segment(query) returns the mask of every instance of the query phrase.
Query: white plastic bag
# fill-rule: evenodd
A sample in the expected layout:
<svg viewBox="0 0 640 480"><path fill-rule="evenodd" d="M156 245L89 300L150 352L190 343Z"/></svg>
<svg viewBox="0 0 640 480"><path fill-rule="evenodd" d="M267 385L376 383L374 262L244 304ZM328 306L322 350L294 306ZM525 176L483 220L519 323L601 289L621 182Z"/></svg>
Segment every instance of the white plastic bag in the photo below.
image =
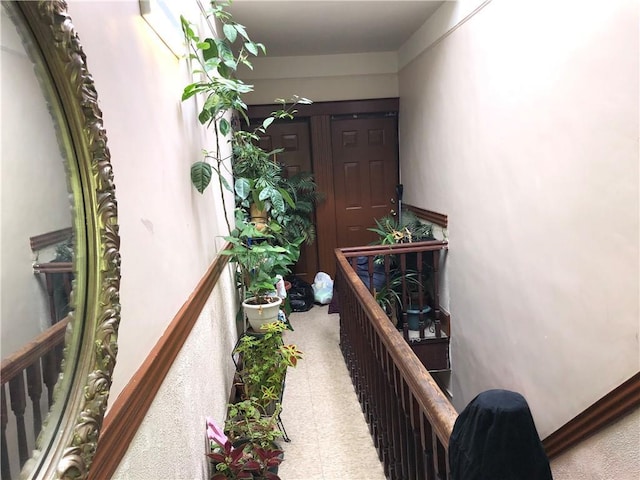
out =
<svg viewBox="0 0 640 480"><path fill-rule="evenodd" d="M333 281L327 273L323 272L318 272L315 277L312 286L314 294L314 301L322 305L330 303L332 299L333 289Z"/></svg>

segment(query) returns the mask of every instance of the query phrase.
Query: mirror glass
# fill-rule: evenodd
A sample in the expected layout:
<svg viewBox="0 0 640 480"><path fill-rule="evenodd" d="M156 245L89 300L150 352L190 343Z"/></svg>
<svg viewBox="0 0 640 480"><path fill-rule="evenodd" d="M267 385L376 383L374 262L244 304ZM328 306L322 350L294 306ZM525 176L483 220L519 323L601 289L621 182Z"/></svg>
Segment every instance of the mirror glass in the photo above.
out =
<svg viewBox="0 0 640 480"><path fill-rule="evenodd" d="M78 168L68 160L74 160L74 153L70 150L69 133L53 83L40 51L19 11L3 2L0 39L1 47L0 83L2 128L1 133L0 195L0 253L2 261L0 309L1 341L3 368L18 363L7 376L3 375L3 411L7 409L6 424L2 426L6 443L7 464L2 462L3 478L16 478L29 457L33 454L43 423L56 423L57 419L46 417L53 403L55 386L62 373L62 360L66 325L70 321L72 290L76 275L73 268L75 246L73 230L73 193L68 182L70 172ZM70 355L64 365L73 365L75 359ZM67 395L61 391L56 393L56 399Z"/></svg>
<svg viewBox="0 0 640 480"><path fill-rule="evenodd" d="M2 374L2 480L15 479L86 478L94 454L107 402L117 348L116 337L119 320L119 243L113 175L94 83L86 68L85 57L63 1L2 2L0 40L1 147L0 164L0 252L2 264L0 311Z"/></svg>

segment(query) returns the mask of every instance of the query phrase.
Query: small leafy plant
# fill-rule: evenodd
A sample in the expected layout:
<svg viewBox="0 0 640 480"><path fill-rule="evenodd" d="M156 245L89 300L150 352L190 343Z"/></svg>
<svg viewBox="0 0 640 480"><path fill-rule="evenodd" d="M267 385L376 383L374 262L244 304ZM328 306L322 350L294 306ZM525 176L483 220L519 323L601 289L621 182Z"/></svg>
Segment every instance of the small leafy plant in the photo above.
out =
<svg viewBox="0 0 640 480"><path fill-rule="evenodd" d="M213 471L211 480L235 480L248 479L281 480L274 471L283 460L283 453L274 442L261 447L262 442L240 441L234 442L219 429L211 418L207 418L207 434L210 445L210 451L206 454L211 460Z"/></svg>
<svg viewBox="0 0 640 480"><path fill-rule="evenodd" d="M233 352L239 358L238 367L238 375L242 384L242 394L244 399L253 399L266 412L273 405L281 400L287 368L296 366L298 360L302 358L302 352L294 345L285 345L282 339L282 333L288 328L284 322L276 321L263 326L263 333L257 334L246 334L241 337Z"/></svg>
<svg viewBox="0 0 640 480"><path fill-rule="evenodd" d="M290 266L297 261L299 254L299 244L292 243L290 248L272 244L274 237L272 232L279 231L280 227L277 223L271 222L265 229L258 229L256 225L241 217L237 221L237 228L231 235L223 238L231 244L219 254L230 256L231 261L236 263L240 273L240 282L245 288L245 294L246 298L255 297L256 304L264 304L269 303L269 298L274 291L278 275L285 276L290 270Z"/></svg>

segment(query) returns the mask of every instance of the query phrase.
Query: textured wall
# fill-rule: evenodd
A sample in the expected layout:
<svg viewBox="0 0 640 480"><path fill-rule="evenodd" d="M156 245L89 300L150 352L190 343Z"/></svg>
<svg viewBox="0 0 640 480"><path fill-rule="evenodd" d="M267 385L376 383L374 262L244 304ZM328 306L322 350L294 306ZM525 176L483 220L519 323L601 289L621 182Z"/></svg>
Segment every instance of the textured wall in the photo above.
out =
<svg viewBox="0 0 640 480"><path fill-rule="evenodd" d="M617 480L636 480L640 472L640 410L636 410L603 431L586 440L575 448L555 459L552 463L553 476L555 480L609 480L613 478Z"/></svg>
<svg viewBox="0 0 640 480"><path fill-rule="evenodd" d="M491 388L507 388L521 392L530 402L541 436L547 435L638 371L639 266L638 149L638 4L632 1L600 2L513 2L492 0L400 71L400 149L401 173L407 203L448 214L450 247L447 262L452 329L453 397L456 408L463 408L478 392Z"/></svg>
<svg viewBox="0 0 640 480"><path fill-rule="evenodd" d="M235 317L235 309L228 299L233 293L234 285L229 275L223 275L205 307L202 314L174 363L113 478L131 480L208 478L208 463L206 457L205 416L212 416L219 425L223 424L234 369L231 357L229 353L235 343L235 336L228 331L225 319Z"/></svg>

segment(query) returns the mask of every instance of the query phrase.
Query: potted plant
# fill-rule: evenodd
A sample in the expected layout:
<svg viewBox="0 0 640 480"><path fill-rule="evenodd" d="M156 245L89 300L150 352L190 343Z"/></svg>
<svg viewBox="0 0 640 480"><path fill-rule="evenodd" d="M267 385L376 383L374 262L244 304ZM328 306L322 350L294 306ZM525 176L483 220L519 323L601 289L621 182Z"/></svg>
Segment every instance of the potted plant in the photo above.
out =
<svg viewBox="0 0 640 480"><path fill-rule="evenodd" d="M433 258L431 252L427 252L422 255L422 264L419 270L417 257L415 253L406 253L406 267L402 275L395 273L387 284L385 275L384 284L380 287L376 298L385 311L398 314L399 319L406 318L409 330L419 330L421 321L429 323L427 315L431 310L430 302L431 294L431 275L433 268L430 262ZM375 220L377 227L368 229L380 236L374 244L387 245L402 243L409 243L434 239L433 232L433 225L421 222L411 211L403 212L402 218L387 216ZM398 268L397 260L392 255L392 270L397 272ZM421 298L419 294L422 285L423 295L427 294L427 299ZM400 312L396 313L393 305L400 308ZM397 322L398 327L402 327L402 322ZM376 267L381 268L380 262Z"/></svg>
<svg viewBox="0 0 640 480"><path fill-rule="evenodd" d="M295 345L284 344L282 334L287 327L285 323L278 321L265 325L261 333L245 333L239 340L233 351L237 367L237 376L240 382L241 400L252 400L267 414L271 414L277 409L284 390L284 384L287 368L296 366L298 360L302 358L302 354Z"/></svg>
<svg viewBox="0 0 640 480"><path fill-rule="evenodd" d="M273 216L284 213L286 209L295 209L295 204L286 186L282 176L283 168L276 160L276 155L280 150L267 152L256 145L259 136L254 132L239 131L234 133L233 160L234 188L236 199L236 207L251 212L252 221L264 225Z"/></svg>
<svg viewBox="0 0 640 480"><path fill-rule="evenodd" d="M244 291L244 297L243 308L253 329L258 332L262 325L277 320L280 305L282 300L275 292L275 285L278 280L277 275L287 274L289 267L295 260L296 252L279 245L273 245L271 242L274 238L270 231L279 229L278 224L273 224L260 228L243 218L238 218L235 231L224 239L231 243L229 247L219 253L230 256L231 261L236 263L239 273L239 282Z"/></svg>
<svg viewBox="0 0 640 480"><path fill-rule="evenodd" d="M269 415L255 399L248 399L233 404L229 404L228 409L227 420L225 423L225 432L234 446L243 445L247 443L266 449L279 449L278 442L283 436L282 432L278 427L279 416L281 412L281 408L280 403Z"/></svg>
<svg viewBox="0 0 640 480"><path fill-rule="evenodd" d="M249 479L280 480L277 474L278 465L283 461L283 453L274 442L269 442L266 438L271 438L277 430L275 423L269 424L274 419L264 420L261 417L257 419L250 414L250 406L237 407L247 416L241 415L246 426L253 423L266 427L261 430L253 430L255 441L233 440L233 430L229 437L219 429L211 418L207 418L207 434L209 441L209 451L207 455L211 460L213 472L210 480L232 480ZM229 419L225 424L225 428L235 424L235 419ZM266 432L262 438L258 432L260 431Z"/></svg>

